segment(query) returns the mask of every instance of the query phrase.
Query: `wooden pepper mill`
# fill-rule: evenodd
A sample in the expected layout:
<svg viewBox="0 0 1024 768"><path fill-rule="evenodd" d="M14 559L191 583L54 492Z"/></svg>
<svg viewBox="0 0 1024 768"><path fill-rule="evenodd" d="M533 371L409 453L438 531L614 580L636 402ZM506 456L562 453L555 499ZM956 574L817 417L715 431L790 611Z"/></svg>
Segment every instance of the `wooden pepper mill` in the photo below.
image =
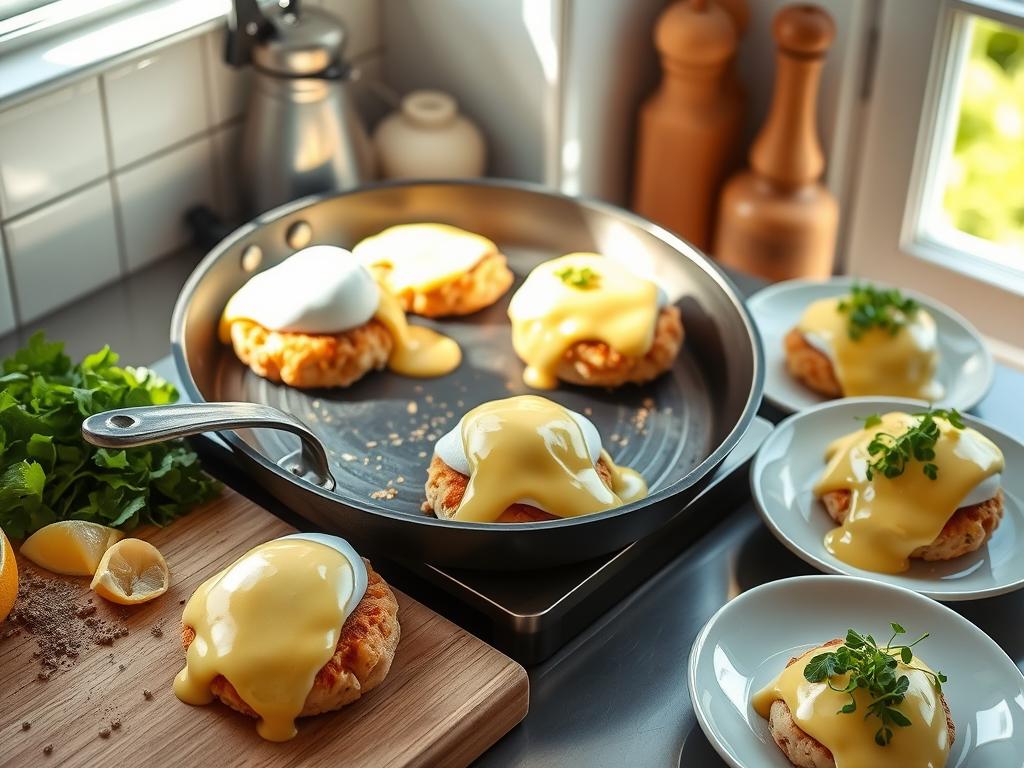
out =
<svg viewBox="0 0 1024 768"><path fill-rule="evenodd" d="M832 272L839 211L835 199L820 182L825 163L815 127L817 91L825 54L836 33L832 19L824 10L814 5L796 4L781 9L774 19L773 33L777 46L777 71L772 105L765 123L750 151L751 170L734 175L722 192L714 249L715 256L722 264L775 281L799 277L827 278Z"/></svg>
<svg viewBox="0 0 1024 768"><path fill-rule="evenodd" d="M674 231L704 250L709 246L716 197L734 159L741 128L743 95L733 69L738 37L736 24L728 11L712 0L677 0L662 12L655 29L655 42L664 72L659 88L642 106L639 118L633 205L635 211ZM730 0L730 5L746 19L744 0Z"/></svg>

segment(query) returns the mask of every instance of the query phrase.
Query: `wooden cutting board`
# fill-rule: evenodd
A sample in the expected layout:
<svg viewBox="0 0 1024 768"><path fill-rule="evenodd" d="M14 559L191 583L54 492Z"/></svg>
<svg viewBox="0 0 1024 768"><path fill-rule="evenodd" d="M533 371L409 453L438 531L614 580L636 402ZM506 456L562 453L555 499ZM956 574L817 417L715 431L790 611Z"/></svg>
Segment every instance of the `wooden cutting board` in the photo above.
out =
<svg viewBox="0 0 1024 768"><path fill-rule="evenodd" d="M119 615L130 631L110 646L90 644L73 667L57 672L49 681L38 681L37 641L26 631L0 640L0 765L200 766L204 765L289 766L466 766L524 717L528 707L528 678L520 665L434 612L396 590L402 636L390 674L379 687L340 711L300 720L298 737L283 744L267 743L256 734L255 722L218 704L196 708L181 703L172 693L172 680L185 663L179 636L182 604L202 581L257 544L294 531L290 526L237 493L226 489L222 497L164 529L141 532L164 553L173 577L169 592L147 605L115 610L96 597L99 618ZM121 725L104 739L99 733L115 719ZM81 578L83 599L89 595L87 580Z"/></svg>

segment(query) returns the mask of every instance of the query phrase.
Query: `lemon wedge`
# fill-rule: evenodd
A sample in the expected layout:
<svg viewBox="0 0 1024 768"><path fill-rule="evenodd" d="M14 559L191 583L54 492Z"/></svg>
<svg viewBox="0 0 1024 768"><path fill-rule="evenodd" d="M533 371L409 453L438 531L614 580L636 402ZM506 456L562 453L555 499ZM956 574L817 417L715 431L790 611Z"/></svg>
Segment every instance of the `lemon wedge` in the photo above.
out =
<svg viewBox="0 0 1024 768"><path fill-rule="evenodd" d="M13 549L5 534L0 529L0 622L4 621L12 608L18 592L18 571Z"/></svg>
<svg viewBox="0 0 1024 768"><path fill-rule="evenodd" d="M58 574L77 576L93 576L102 557L109 547L124 537L123 532L95 523L78 520L67 520L47 525L30 536L21 547L21 554L41 567Z"/></svg>
<svg viewBox="0 0 1024 768"><path fill-rule="evenodd" d="M90 586L97 594L107 600L123 605L131 605L143 603L162 595L169 587L169 572L165 559L153 545L140 539L129 538L116 543L105 552Z"/></svg>

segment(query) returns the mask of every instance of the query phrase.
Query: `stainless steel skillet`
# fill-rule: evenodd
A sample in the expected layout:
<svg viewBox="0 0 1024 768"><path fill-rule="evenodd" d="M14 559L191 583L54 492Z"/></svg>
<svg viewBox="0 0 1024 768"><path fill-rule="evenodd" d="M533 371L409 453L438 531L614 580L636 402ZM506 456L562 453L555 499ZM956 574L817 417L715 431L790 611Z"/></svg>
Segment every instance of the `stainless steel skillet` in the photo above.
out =
<svg viewBox="0 0 1024 768"><path fill-rule="evenodd" d="M583 560L612 551L655 531L697 493L747 428L761 401L764 357L751 320L730 281L700 252L668 231L614 206L563 196L534 185L504 181L385 183L342 194L309 198L272 210L237 230L209 253L184 286L173 316L171 338L175 362L188 397L199 405L164 406L90 418L84 428L91 440L116 445L130 445L205 431L218 431L239 456L245 469L263 486L301 516L372 551L447 566L504 570L533 568ZM608 391L565 386L546 395L589 416L597 425L614 460L644 473L652 493L642 502L591 516L528 524L479 524L439 520L420 511L427 468L435 439L455 425L463 413L483 401L530 391L521 382L522 365L512 350L506 311L510 293L494 306L472 316L437 322L414 318L457 339L465 352L461 368L446 377L424 381L378 372L343 390L303 391L269 383L247 370L217 338L217 321L228 298L255 272L270 267L307 244L329 243L348 247L392 224L420 221L444 222L486 235L506 254L519 282L536 263L573 251L596 251L626 261L656 278L682 313L686 336L683 350L671 371L652 384Z"/></svg>

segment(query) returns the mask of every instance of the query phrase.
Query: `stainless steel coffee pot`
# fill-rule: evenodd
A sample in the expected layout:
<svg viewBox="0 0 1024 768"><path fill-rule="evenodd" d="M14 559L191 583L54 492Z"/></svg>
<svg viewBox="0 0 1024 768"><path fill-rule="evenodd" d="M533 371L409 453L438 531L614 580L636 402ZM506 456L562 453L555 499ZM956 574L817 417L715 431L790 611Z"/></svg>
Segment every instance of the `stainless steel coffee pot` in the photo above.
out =
<svg viewBox="0 0 1024 768"><path fill-rule="evenodd" d="M229 19L226 59L233 67L252 66L253 75L242 138L241 167L243 204L248 215L255 215L278 205L314 193L353 188L375 177L373 149L350 92L354 70L342 58L347 36L342 22L319 7L299 7L298 0L286 1L262 10L256 0L235 0Z"/></svg>

